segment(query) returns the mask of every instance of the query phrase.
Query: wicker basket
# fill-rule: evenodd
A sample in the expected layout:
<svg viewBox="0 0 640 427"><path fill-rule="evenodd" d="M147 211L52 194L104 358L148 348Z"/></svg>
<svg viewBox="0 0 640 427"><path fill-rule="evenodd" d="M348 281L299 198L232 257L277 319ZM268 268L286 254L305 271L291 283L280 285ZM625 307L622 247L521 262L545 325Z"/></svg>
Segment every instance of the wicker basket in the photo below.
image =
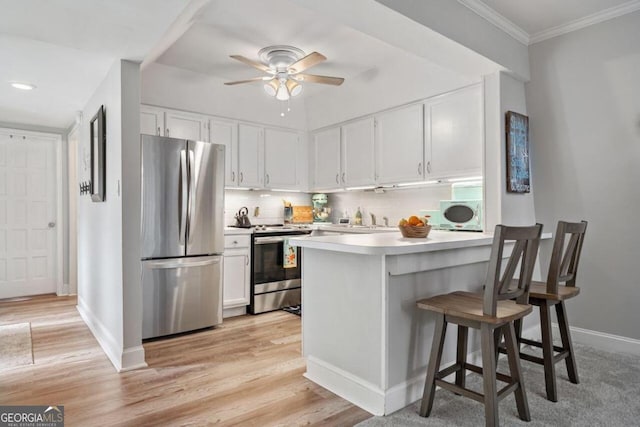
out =
<svg viewBox="0 0 640 427"><path fill-rule="evenodd" d="M431 225L427 225L421 226L414 226L408 225L402 226L398 226L401 232L403 237L408 238L423 238L427 237L431 229Z"/></svg>

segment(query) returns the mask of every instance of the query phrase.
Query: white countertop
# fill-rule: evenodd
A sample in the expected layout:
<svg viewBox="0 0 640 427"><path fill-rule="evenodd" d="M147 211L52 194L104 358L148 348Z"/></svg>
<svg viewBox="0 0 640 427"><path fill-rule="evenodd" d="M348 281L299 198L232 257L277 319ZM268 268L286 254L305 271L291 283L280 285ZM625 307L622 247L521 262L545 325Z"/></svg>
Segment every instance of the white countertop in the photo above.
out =
<svg viewBox="0 0 640 427"><path fill-rule="evenodd" d="M248 228L224 227L224 234L227 235L248 235L252 234L252 229Z"/></svg>
<svg viewBox="0 0 640 427"><path fill-rule="evenodd" d="M395 233L359 234L348 234L332 236L302 237L296 237L289 240L291 245L314 249L370 255L399 255L488 245L492 243L494 233L431 230L427 238L403 238L399 231ZM543 233L542 239L551 238L551 233Z"/></svg>

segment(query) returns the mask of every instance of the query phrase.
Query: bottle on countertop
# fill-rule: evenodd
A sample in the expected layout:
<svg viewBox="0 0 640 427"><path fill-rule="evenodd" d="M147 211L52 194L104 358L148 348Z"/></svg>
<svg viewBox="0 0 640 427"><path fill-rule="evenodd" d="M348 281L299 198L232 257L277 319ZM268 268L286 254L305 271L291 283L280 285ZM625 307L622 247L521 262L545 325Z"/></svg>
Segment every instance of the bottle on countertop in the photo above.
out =
<svg viewBox="0 0 640 427"><path fill-rule="evenodd" d="M360 208L359 206L355 215L354 224L357 225L362 225L362 214Z"/></svg>

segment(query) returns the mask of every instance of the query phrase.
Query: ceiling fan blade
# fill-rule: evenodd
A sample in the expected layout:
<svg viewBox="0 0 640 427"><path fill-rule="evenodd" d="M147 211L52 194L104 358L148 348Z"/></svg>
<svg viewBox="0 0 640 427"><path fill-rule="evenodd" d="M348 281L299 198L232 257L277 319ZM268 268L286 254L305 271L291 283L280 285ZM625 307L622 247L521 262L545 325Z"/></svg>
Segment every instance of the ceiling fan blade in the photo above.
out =
<svg viewBox="0 0 640 427"><path fill-rule="evenodd" d="M226 85L234 85L248 83L258 81L263 81L266 79L263 77L255 77L255 78L237 81L227 82L223 83Z"/></svg>
<svg viewBox="0 0 640 427"><path fill-rule="evenodd" d="M317 52L312 52L299 60L288 67L288 71L293 74L299 73L307 69L312 67L321 62L326 60L327 58L323 55Z"/></svg>
<svg viewBox="0 0 640 427"><path fill-rule="evenodd" d="M333 85L338 86L344 82L344 78L327 76L316 75L308 74L296 74L295 77L297 80L305 82L317 83Z"/></svg>
<svg viewBox="0 0 640 427"><path fill-rule="evenodd" d="M273 74L274 72L267 66L266 65L256 61L251 60L243 56L239 55L230 55L230 57L244 63L257 69L266 72Z"/></svg>

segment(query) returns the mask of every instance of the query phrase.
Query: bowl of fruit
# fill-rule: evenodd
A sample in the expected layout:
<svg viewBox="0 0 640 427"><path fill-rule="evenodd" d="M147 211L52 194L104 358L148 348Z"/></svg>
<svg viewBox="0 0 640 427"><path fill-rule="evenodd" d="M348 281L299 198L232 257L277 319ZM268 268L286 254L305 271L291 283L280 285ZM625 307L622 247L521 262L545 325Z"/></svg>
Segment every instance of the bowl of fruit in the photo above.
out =
<svg viewBox="0 0 640 427"><path fill-rule="evenodd" d="M429 216L419 217L414 215L406 219L404 218L399 221L398 227L403 237L408 238L426 238L430 231L432 226L428 224Z"/></svg>

